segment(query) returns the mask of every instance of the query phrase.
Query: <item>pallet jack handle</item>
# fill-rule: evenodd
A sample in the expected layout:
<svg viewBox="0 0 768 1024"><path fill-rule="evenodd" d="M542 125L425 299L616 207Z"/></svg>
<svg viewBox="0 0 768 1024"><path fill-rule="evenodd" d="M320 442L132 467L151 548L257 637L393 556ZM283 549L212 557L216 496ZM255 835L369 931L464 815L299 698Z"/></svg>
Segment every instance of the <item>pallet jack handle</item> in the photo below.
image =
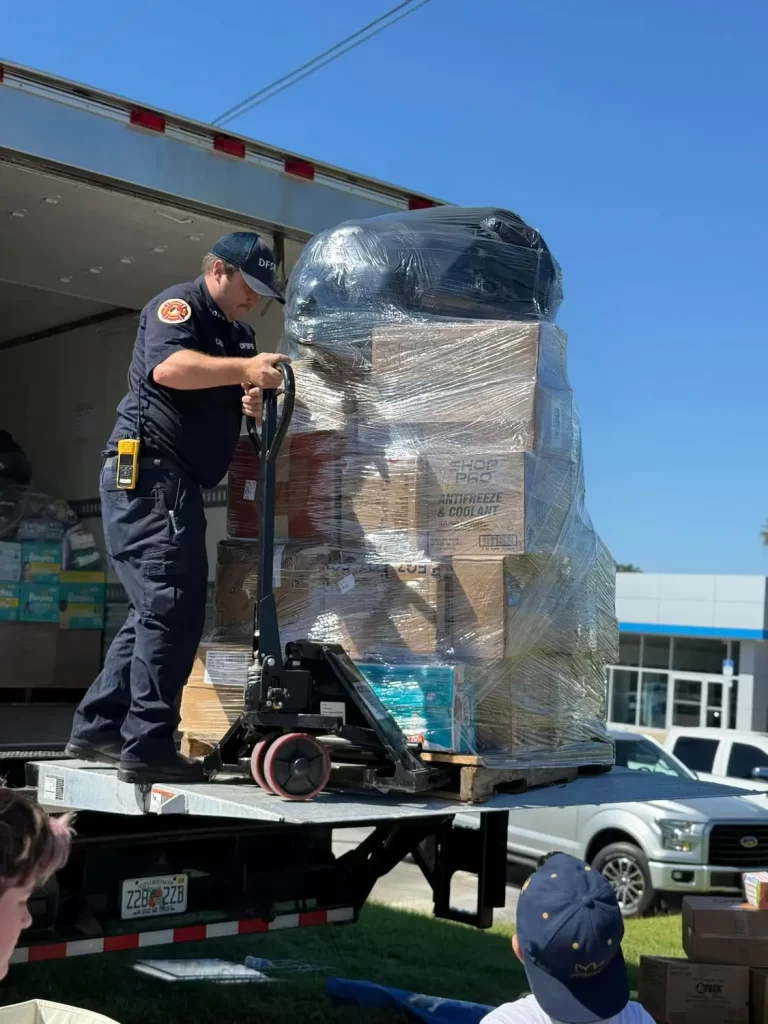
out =
<svg viewBox="0 0 768 1024"><path fill-rule="evenodd" d="M280 361L278 365L283 377L283 389L264 389L263 394L262 429L260 437L253 417L246 417L247 430L252 444L260 456L261 483L261 501L259 527L259 564L258 597L255 610L254 635L254 653L261 659L272 657L277 665L283 660L273 587L275 508L276 496L276 460L292 418L295 402L295 377L290 363ZM278 396L283 395L282 407L278 415Z"/></svg>

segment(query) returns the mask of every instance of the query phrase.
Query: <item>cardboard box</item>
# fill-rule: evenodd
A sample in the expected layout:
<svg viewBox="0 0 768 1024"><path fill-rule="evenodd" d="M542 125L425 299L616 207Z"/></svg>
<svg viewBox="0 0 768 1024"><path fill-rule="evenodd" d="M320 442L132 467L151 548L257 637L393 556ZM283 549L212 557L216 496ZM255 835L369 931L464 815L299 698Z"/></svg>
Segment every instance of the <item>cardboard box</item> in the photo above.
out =
<svg viewBox="0 0 768 1024"><path fill-rule="evenodd" d="M768 913L756 909L747 904L723 897L687 896L683 902L683 946L687 956L693 961L702 963L729 964L768 969Z"/></svg>
<svg viewBox="0 0 768 1024"><path fill-rule="evenodd" d="M43 624L16 622L0 622L0 688L29 688L50 686L53 682L55 671L59 630L57 624Z"/></svg>
<svg viewBox="0 0 768 1024"><path fill-rule="evenodd" d="M21 544L16 542L0 541L0 582L20 582L22 574L22 563Z"/></svg>
<svg viewBox="0 0 768 1024"><path fill-rule="evenodd" d="M411 557L418 560L418 552L425 553L427 546L426 529L428 510L422 461L415 456L386 450L364 454L348 454L342 461L340 522L341 540L344 547L371 548L384 560Z"/></svg>
<svg viewBox="0 0 768 1024"><path fill-rule="evenodd" d="M561 655L596 653L608 664L614 655L616 624L615 615L606 603L611 594L598 573L585 571L585 561L565 555L564 545L555 557L529 556L454 557L451 564L449 621L452 648L460 659L518 659L533 651Z"/></svg>
<svg viewBox="0 0 768 1024"><path fill-rule="evenodd" d="M749 1024L750 973L748 967L701 964L673 958L641 956L640 965L639 1001L658 1024Z"/></svg>
<svg viewBox="0 0 768 1024"><path fill-rule="evenodd" d="M61 629L82 630L100 630L104 628L106 588L106 578L103 572L85 572L71 571L61 573L59 589L59 624Z"/></svg>
<svg viewBox="0 0 768 1024"><path fill-rule="evenodd" d="M180 730L185 734L216 742L223 737L242 711L247 671L253 657L251 644L202 643L199 647L189 681L182 691Z"/></svg>
<svg viewBox="0 0 768 1024"><path fill-rule="evenodd" d="M56 655L53 676L50 686L69 689L87 689L95 679L101 670L103 637L101 630L92 627L82 628L73 627L72 629L59 629L56 640Z"/></svg>
<svg viewBox="0 0 768 1024"><path fill-rule="evenodd" d="M471 555L551 553L556 549L564 526L572 512L577 482L577 467L570 459L524 454L508 455L478 452L452 456L426 458L428 496L427 527L429 539L429 556L435 558L458 555Z"/></svg>
<svg viewBox="0 0 768 1024"><path fill-rule="evenodd" d="M58 582L61 570L62 546L58 543L25 541L22 545L22 578L23 582L43 584Z"/></svg>
<svg viewBox="0 0 768 1024"><path fill-rule="evenodd" d="M58 623L59 617L59 583L33 583L23 582L20 586L20 621L28 623Z"/></svg>
<svg viewBox="0 0 768 1024"><path fill-rule="evenodd" d="M20 600L21 584L17 582L4 582L0 581L0 621L14 621L19 619L20 611Z"/></svg>
<svg viewBox="0 0 768 1024"><path fill-rule="evenodd" d="M768 970L758 969L750 969L750 1024L768 1024Z"/></svg>
<svg viewBox="0 0 768 1024"><path fill-rule="evenodd" d="M273 584L282 643L309 636L317 619L324 610L325 571L329 562L334 556L330 548L322 545L278 545L275 549L273 568ZM217 570L214 612L214 625L222 638L245 640L252 635L255 606L258 594L258 568L259 550L257 542L219 542L217 550Z"/></svg>
<svg viewBox="0 0 768 1024"><path fill-rule="evenodd" d="M513 438L516 450L527 451L554 443L559 450L570 449L573 437L573 404L566 373L566 335L554 325L505 321L465 321L395 324L372 331L373 384L362 397L364 418L405 423L432 423L483 422L487 430L489 423Z"/></svg>
<svg viewBox="0 0 768 1024"><path fill-rule="evenodd" d="M762 910L768 910L768 871L750 872L744 874L742 878L746 900L749 905Z"/></svg>
<svg viewBox="0 0 768 1024"><path fill-rule="evenodd" d="M338 547L339 531L339 510L341 435L328 431L288 435L284 441L276 465L276 497L275 540L285 542L321 541ZM259 537L260 497L260 460L248 437L241 437L232 460L228 480L227 535L231 539L253 540Z"/></svg>
<svg viewBox="0 0 768 1024"><path fill-rule="evenodd" d="M409 662L413 655L435 655L447 635L445 590L446 576L443 567L433 562L386 564L346 561L328 567L325 606L321 639L342 645L352 658L365 660L374 656L398 663Z"/></svg>

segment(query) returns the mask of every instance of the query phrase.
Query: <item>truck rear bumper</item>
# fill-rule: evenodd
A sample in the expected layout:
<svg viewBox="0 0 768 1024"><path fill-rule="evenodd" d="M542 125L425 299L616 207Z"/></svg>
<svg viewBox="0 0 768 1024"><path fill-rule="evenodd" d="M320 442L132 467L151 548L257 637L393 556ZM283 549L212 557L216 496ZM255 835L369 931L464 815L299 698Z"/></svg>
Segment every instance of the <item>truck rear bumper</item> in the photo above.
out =
<svg viewBox="0 0 768 1024"><path fill-rule="evenodd" d="M649 861L649 867L653 888L661 892L696 893L723 892L728 893L742 893L741 875L744 870L736 867L713 867L708 865Z"/></svg>

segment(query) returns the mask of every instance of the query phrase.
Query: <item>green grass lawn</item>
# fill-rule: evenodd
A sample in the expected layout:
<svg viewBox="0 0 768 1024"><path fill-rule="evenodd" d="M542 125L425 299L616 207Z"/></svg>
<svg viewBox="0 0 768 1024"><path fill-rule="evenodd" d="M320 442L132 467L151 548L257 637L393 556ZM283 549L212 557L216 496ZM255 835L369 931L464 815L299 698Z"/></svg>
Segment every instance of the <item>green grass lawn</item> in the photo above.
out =
<svg viewBox="0 0 768 1024"><path fill-rule="evenodd" d="M372 904L368 906L357 925L316 928L170 947L153 947L141 955L147 958L219 957L241 962L247 954L274 959L301 959L327 968L329 973L344 977L367 979L420 992L497 1005L527 991L524 973L510 949L511 926L500 926L486 932ZM288 975L284 981L267 985L223 985L209 982L169 983L146 978L130 969L139 954L108 954L12 968L7 980L0 985L0 1005L41 997L94 1010L125 1024L166 1024L182 1020L190 1024L224 1024L257 1021L261 1024L360 1024L361 1010L355 1007L333 1007L323 993L324 975ZM636 985L640 954L682 956L679 915L628 922L624 948L634 989ZM366 1024L402 1024L404 1018L396 1012L364 1013Z"/></svg>

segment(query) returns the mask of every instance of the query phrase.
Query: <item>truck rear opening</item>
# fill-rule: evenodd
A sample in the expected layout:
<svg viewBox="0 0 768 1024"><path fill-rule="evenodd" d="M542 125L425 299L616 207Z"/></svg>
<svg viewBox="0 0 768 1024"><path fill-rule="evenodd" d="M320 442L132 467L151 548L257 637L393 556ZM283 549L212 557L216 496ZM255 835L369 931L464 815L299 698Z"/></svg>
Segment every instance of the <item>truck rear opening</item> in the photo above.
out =
<svg viewBox="0 0 768 1024"><path fill-rule="evenodd" d="M196 277L207 248L223 233L244 228L243 223L192 213L171 205L9 161L0 161L0 185L6 213L0 222L0 428L9 431L32 461L34 490L68 502L103 548L98 499L99 456L113 426L116 406L122 397L140 309L160 289ZM43 751L67 739L72 709L93 677L94 655L81 656L82 679L76 665L53 681L25 657L21 666L13 646L0 647L0 701L3 705L0 745L6 754L22 749ZM275 349L280 338L281 312L277 302L263 302L251 316L261 350ZM224 494L208 495L210 564L215 567L215 546L224 533ZM125 613L121 590L108 577L106 644ZM287 239L284 246L287 273L301 243ZM19 623L0 622L6 631Z"/></svg>

